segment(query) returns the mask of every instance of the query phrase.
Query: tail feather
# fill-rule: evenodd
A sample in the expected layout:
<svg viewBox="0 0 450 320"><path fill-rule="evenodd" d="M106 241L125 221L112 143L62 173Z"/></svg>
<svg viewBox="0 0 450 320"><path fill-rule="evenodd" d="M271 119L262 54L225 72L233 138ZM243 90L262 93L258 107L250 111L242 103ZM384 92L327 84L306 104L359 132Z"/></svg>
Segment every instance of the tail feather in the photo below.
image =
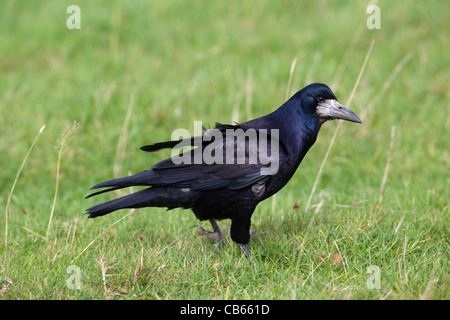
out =
<svg viewBox="0 0 450 320"><path fill-rule="evenodd" d="M104 215L117 210L127 208L138 208L146 206L146 204L150 204L152 199L154 199L157 193L153 192L152 188L148 188L117 199L116 199L99 204L87 209L86 213L91 218ZM98 184L90 189L108 188L91 194L86 197L87 198L111 191L128 187L137 186L150 186L158 182L158 179L150 169L137 174L121 178L109 180ZM153 206L164 206L154 202Z"/></svg>
<svg viewBox="0 0 450 320"><path fill-rule="evenodd" d="M97 195L111 191L117 190L122 188L124 187L113 187L100 191L90 194L84 198L86 199Z"/></svg>
<svg viewBox="0 0 450 320"><path fill-rule="evenodd" d="M152 170L147 170L137 174L121 178L109 180L98 184L91 188L92 189L107 187L114 187L121 188L133 186L148 186L156 184L160 178L156 176Z"/></svg>
<svg viewBox="0 0 450 320"><path fill-rule="evenodd" d="M86 214L88 214L90 218L101 216L120 209L131 208L139 208L145 206L146 203L150 203L152 199L152 188L149 188L115 199L93 206L86 210Z"/></svg>
<svg viewBox="0 0 450 320"><path fill-rule="evenodd" d="M89 218L93 218L104 215L117 210L129 208L156 207L164 207L171 209L179 207L186 208L191 208L199 197L199 192L194 190L187 191L180 188L162 187L152 187L112 200L99 204L93 206L86 210L86 214L88 214ZM105 190L110 192L110 189Z"/></svg>
<svg viewBox="0 0 450 320"><path fill-rule="evenodd" d="M160 178L156 176L152 170L147 170L140 173L133 175L121 178L105 181L94 186L90 190L95 189L109 187L109 189L92 194L87 197L90 197L105 192L133 186L149 186L157 184L160 182Z"/></svg>

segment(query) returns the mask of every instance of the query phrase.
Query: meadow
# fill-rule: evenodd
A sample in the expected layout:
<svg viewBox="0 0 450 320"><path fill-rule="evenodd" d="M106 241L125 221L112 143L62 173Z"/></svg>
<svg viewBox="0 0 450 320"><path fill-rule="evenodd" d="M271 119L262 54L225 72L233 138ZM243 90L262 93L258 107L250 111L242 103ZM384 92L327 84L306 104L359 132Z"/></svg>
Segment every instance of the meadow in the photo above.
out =
<svg viewBox="0 0 450 320"><path fill-rule="evenodd" d="M449 164L450 2L378 1L380 29L370 29L366 23L372 14L365 12L369 2L357 1L75 1L80 9L80 30L67 27L69 1L3 1L0 5L0 299L445 299L449 299ZM176 128L193 130L194 120L205 124L241 122L270 113L293 94L311 82L324 82L332 88L341 103L355 111L362 118L363 124L328 122L322 127L318 139L287 186L276 195L260 204L252 217L252 229L257 232L249 248L254 261L247 260L228 236L229 221L218 222L226 236L220 255L211 240L200 237L191 226L199 223L190 211L152 208L119 211L93 220L83 215L87 207L129 193L130 189L85 200L89 188L98 182L146 170L153 164L170 156L169 150L148 154L138 149L145 144L168 140Z"/></svg>

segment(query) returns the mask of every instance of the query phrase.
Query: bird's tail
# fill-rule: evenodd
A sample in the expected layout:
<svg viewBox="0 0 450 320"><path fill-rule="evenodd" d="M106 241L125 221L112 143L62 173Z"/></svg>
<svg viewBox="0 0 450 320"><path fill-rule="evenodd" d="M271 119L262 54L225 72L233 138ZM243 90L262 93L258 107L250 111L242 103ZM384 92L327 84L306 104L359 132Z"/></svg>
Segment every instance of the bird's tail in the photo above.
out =
<svg viewBox="0 0 450 320"><path fill-rule="evenodd" d="M112 200L96 205L86 210L86 214L88 214L89 218L93 218L104 215L117 210L129 208L156 207L165 207L169 209L178 208L191 208L194 204L198 197L199 193L194 190L170 187L161 187L155 186Z"/></svg>
<svg viewBox="0 0 450 320"><path fill-rule="evenodd" d="M120 198L96 205L88 209L86 213L91 218L104 215L117 210L127 208L139 208L145 206L145 203L150 203L153 198L157 199L158 192L154 192L153 188L147 188L149 189L142 190ZM128 187L137 186L150 186L156 182L154 173L150 170L147 170L137 174L121 178L109 180L98 184L90 189L107 188L107 189L90 194L85 198L87 198L111 191Z"/></svg>
<svg viewBox="0 0 450 320"><path fill-rule="evenodd" d="M159 179L151 170L147 170L137 174L121 178L109 180L98 184L92 187L91 189L106 188L107 186L107 189L97 192L91 194L86 197L87 198L103 193L115 190L133 186L149 186L157 184Z"/></svg>
<svg viewBox="0 0 450 320"><path fill-rule="evenodd" d="M109 191L135 186L149 186L151 187L113 200L99 204L87 209L86 213L91 218L104 215L117 210L128 208L157 207L164 207L171 209L179 207L186 208L191 208L198 197L198 191L192 190L188 188L183 188L171 187L164 184L159 176L155 174L151 169L131 176L106 181L96 185L90 189L107 188L107 189L91 194L85 198L87 198Z"/></svg>
<svg viewBox="0 0 450 320"><path fill-rule="evenodd" d="M86 214L88 214L89 218L93 218L104 215L109 213L120 209L131 208L137 208L144 207L146 203L151 203L152 198L153 188L148 188L116 199L112 200L93 206L86 210Z"/></svg>

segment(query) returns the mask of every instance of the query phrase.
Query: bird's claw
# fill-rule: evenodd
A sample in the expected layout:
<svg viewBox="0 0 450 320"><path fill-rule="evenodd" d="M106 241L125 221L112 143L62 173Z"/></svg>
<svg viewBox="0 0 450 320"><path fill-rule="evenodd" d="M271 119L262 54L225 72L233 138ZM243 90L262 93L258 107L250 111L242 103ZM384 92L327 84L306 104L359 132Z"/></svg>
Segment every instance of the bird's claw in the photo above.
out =
<svg viewBox="0 0 450 320"><path fill-rule="evenodd" d="M198 225L194 225L190 227L193 228L195 228L194 227L198 229L198 233L199 235L203 235L208 237L214 239L216 245L218 245L219 252L222 248L222 241L223 243L222 235L220 229L217 228L215 231L210 231L206 230L200 226Z"/></svg>
<svg viewBox="0 0 450 320"><path fill-rule="evenodd" d="M198 230L198 235L203 235L210 238L214 239L215 243L218 247L218 251L221 251L222 248L222 244L223 240L221 231L219 227L214 219L209 220L214 231L209 231L198 225L194 225L189 228L197 228ZM238 246L241 250L247 259L251 259L251 255L246 245L249 245L250 243L250 242L245 245L237 243ZM253 238L257 233L254 229L249 236Z"/></svg>
<svg viewBox="0 0 450 320"><path fill-rule="evenodd" d="M242 251L247 259L250 259L251 257L251 256L250 252L246 246L247 245L241 244L237 244L238 246Z"/></svg>

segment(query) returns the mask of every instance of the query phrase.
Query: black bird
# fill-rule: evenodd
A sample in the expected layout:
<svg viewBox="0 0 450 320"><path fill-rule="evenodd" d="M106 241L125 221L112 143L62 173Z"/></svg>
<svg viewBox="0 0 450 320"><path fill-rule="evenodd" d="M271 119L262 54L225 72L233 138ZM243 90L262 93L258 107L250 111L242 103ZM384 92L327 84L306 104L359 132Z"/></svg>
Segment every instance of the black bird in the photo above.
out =
<svg viewBox="0 0 450 320"><path fill-rule="evenodd" d="M200 221L209 220L214 231L208 231L197 225L200 234L213 238L220 249L222 242L222 234L215 220L231 219L230 236L242 250L246 257L250 256L249 250L251 217L258 203L278 192L291 178L304 157L316 140L321 125L328 120L339 119L360 123L360 119L354 112L340 104L330 88L324 84L316 83L307 86L295 94L277 110L265 116L239 124L231 125L216 124L214 129L204 130L203 135L189 139L157 143L142 147L142 150L150 152L165 148L193 146L189 150L153 165L151 169L131 176L111 180L95 185L92 189L108 187L87 197L105 192L132 186L148 186L148 188L89 208L86 213L91 218L101 216L120 209L129 208L158 207L191 209Z"/></svg>

